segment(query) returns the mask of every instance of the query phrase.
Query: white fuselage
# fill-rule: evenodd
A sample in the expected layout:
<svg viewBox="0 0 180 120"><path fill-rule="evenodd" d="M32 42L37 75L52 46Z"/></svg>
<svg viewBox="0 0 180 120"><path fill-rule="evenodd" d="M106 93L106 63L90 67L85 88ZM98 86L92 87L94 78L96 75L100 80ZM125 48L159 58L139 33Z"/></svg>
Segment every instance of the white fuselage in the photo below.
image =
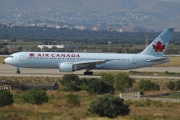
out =
<svg viewBox="0 0 180 120"><path fill-rule="evenodd" d="M66 62L71 63L84 62L102 60L109 60L101 64L97 64L94 68L91 69L99 69L118 70L123 70L132 69L160 64L165 63L170 61L167 59L166 59L162 61L148 62L148 60L155 59L159 58L158 57L150 56L151 55L133 54L126 54L98 53L68 53L62 52L64 53L58 52L18 52L20 53L15 53L10 56L7 58L6 58L5 62L16 67L21 68L19 67L28 68L59 68L59 64L62 63Z"/></svg>

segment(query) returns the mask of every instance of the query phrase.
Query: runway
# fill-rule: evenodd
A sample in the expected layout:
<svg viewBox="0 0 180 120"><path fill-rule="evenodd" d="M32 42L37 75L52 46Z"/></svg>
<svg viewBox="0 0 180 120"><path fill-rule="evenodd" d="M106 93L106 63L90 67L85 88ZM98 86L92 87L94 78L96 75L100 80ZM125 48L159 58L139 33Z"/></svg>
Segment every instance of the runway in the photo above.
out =
<svg viewBox="0 0 180 120"><path fill-rule="evenodd" d="M88 75L83 75L83 74L85 70L83 70L72 72L64 72L66 73L59 72L59 69L44 69L26 68L20 68L21 74L16 74L16 68L7 64L0 64L0 76L9 76L28 77L61 77L65 74L72 74L70 73L76 74L81 78L86 77L90 78L91 77L96 78L100 78L100 74L98 74L99 71L103 72L103 71L107 72L107 70L93 70L94 74L90 76ZM168 71L169 72L180 72L180 67L144 67L146 68L132 69L138 71L139 71L162 72ZM174 79L180 79L180 75L179 77L169 76L131 76L129 77L138 78L157 78ZM121 72L124 70L108 70L111 71L117 71Z"/></svg>

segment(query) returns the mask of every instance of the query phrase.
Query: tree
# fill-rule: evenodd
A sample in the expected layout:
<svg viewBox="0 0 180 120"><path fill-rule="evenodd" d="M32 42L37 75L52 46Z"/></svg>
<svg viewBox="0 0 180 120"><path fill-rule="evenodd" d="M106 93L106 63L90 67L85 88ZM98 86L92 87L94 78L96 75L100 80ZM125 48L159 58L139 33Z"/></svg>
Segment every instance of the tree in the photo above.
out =
<svg viewBox="0 0 180 120"><path fill-rule="evenodd" d="M160 90L160 89L159 85L149 80L141 80L138 84L139 89L143 91L154 90Z"/></svg>
<svg viewBox="0 0 180 120"><path fill-rule="evenodd" d="M87 91L88 89L88 79L87 78L83 78L80 80L80 84L79 88L82 90L83 90Z"/></svg>
<svg viewBox="0 0 180 120"><path fill-rule="evenodd" d="M110 85L108 85L101 80L94 78L92 78L88 80L87 87L88 85L87 92L90 94L107 94L108 93L113 94L114 92L114 88Z"/></svg>
<svg viewBox="0 0 180 120"><path fill-rule="evenodd" d="M136 81L134 79L129 77L126 73L120 73L114 77L114 88L119 91L122 91L126 88L130 88L134 85L132 84Z"/></svg>
<svg viewBox="0 0 180 120"><path fill-rule="evenodd" d="M40 50L43 52L49 52L51 51L47 48L49 47L44 47Z"/></svg>
<svg viewBox="0 0 180 120"><path fill-rule="evenodd" d="M30 90L23 95L23 99L25 102L38 105L43 103L44 102L48 102L49 97L46 95L46 91L44 89L40 88L34 88Z"/></svg>
<svg viewBox="0 0 180 120"><path fill-rule="evenodd" d="M9 54L8 48L5 46L2 51L3 54L5 55Z"/></svg>
<svg viewBox="0 0 180 120"><path fill-rule="evenodd" d="M91 113L96 114L97 114L102 117L106 117L113 118L117 117L119 115L128 115L130 112L129 105L127 105L123 104L124 100L124 99L119 98L109 94L105 94L107 95L104 95L99 98L95 101L92 101L90 105L90 108L88 109Z"/></svg>
<svg viewBox="0 0 180 120"><path fill-rule="evenodd" d="M13 99L13 95L9 92L11 91L5 90L0 90L0 107L3 107L4 106L13 104L14 100Z"/></svg>
<svg viewBox="0 0 180 120"><path fill-rule="evenodd" d="M175 82L176 88L176 90L180 90L180 80L178 80Z"/></svg>
<svg viewBox="0 0 180 120"><path fill-rule="evenodd" d="M175 90L175 82L171 81L170 80L167 84L167 88L171 90L171 91L174 90Z"/></svg>
<svg viewBox="0 0 180 120"><path fill-rule="evenodd" d="M18 51L22 51L22 47L20 45L17 49Z"/></svg>
<svg viewBox="0 0 180 120"><path fill-rule="evenodd" d="M53 51L53 52L57 50L58 48L57 47L53 45L53 48L52 46L51 51Z"/></svg>
<svg viewBox="0 0 180 120"><path fill-rule="evenodd" d="M114 78L113 75L107 73L103 73L101 76L101 80L107 84L113 86L114 82Z"/></svg>
<svg viewBox="0 0 180 120"><path fill-rule="evenodd" d="M60 82L62 85L66 86L67 89L71 91L79 91L80 90L79 85L80 85L80 81L78 75L74 74L67 74L65 75L64 75L62 80Z"/></svg>
<svg viewBox="0 0 180 120"><path fill-rule="evenodd" d="M2 44L0 44L0 48L4 48L4 45Z"/></svg>

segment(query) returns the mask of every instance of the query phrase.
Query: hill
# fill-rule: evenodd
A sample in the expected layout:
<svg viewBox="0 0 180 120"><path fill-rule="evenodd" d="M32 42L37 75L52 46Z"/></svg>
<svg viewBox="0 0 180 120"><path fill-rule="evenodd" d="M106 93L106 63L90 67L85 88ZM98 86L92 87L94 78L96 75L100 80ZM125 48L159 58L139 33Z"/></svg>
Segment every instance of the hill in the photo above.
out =
<svg viewBox="0 0 180 120"><path fill-rule="evenodd" d="M180 12L180 3L176 2L167 2L155 0L131 0L133 1L125 0L81 0L37 0L26 0L28 1L22 0L16 0L16 2L13 0L4 0L0 1L0 8L2 9L6 9L8 8L13 9L17 8L22 10L25 9L31 9L36 10L40 9L53 8L51 7L66 9L75 9L77 8L81 10L84 9L91 10L95 10L99 11L104 10L104 11L115 10L125 10L135 12L144 12L163 13L178 13L179 10Z"/></svg>
<svg viewBox="0 0 180 120"><path fill-rule="evenodd" d="M112 25L117 26L119 25L124 26L135 26L152 30L160 30L164 29L168 27L174 27L176 31L180 31L180 12L179 14L180 8L180 2L173 2L176 0L116 0L25 0L0 0L0 18L1 16L0 22L10 22L14 25L25 25L28 23L36 24L38 23L33 21L41 21L42 25L47 21L59 23L59 22L68 23L75 26L85 26L86 28L106 29L110 30ZM101 23L101 28L99 26ZM119 29L118 27L114 29Z"/></svg>

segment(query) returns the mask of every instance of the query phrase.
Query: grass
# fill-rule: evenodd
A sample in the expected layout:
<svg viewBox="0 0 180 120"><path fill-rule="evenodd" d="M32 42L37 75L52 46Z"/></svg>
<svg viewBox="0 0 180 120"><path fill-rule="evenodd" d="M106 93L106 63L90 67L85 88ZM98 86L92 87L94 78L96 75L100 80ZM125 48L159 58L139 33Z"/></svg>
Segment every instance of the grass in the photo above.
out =
<svg viewBox="0 0 180 120"><path fill-rule="evenodd" d="M180 99L180 93L175 93L171 94L167 96L164 97L168 98L173 98Z"/></svg>
<svg viewBox="0 0 180 120"><path fill-rule="evenodd" d="M125 72L130 75L140 75L147 76L145 75L152 76L180 76L180 72L167 72L169 71L163 72L147 72L135 71L131 71L125 70L127 71L122 71ZM119 71L102 71L98 72L94 72L94 74L100 75L104 73L111 74L112 75L116 75L120 73Z"/></svg>
<svg viewBox="0 0 180 120"><path fill-rule="evenodd" d="M48 103L45 103L41 105L34 105L28 104L23 102L22 97L23 94L25 94L25 91L11 91L14 97L14 104L10 106L7 106L0 108L0 120L3 119L13 119L24 120L28 119L35 120L43 119L50 120L57 120L70 119L68 120L76 119L99 120L108 120L108 118L102 118L96 115L89 113L88 110L89 106L92 101L97 99L100 95L89 95L86 91L74 92L71 93L63 91L61 89L56 91L49 90L48 89L47 94L50 98ZM134 101L128 100L124 102L130 105L130 114L127 116L119 116L115 119L130 120L132 119L137 120L141 120L147 119L145 120L156 119L166 119L171 120L180 118L180 103L165 102L157 101L146 100L142 100ZM31 82L38 81L38 80L45 81L46 81L46 78L36 77L0 77L0 79L6 80L19 81L27 81L31 80ZM66 97L70 94L76 96L78 96L78 105L67 102L67 98ZM164 79L152 79L152 81L165 87L166 83L170 80ZM163 88L159 91L150 91L145 93L146 95L151 94L155 94L169 91L166 89L168 88ZM55 77L56 78L48 78L54 81L56 81L60 79ZM176 94L171 96L171 99L173 96L173 98L177 96ZM118 92L114 95L118 96ZM136 84L138 80L140 79L136 79Z"/></svg>
<svg viewBox="0 0 180 120"><path fill-rule="evenodd" d="M51 82L55 82L61 79L57 77L50 77L46 78L42 77L21 77L7 76L0 76L0 80L10 80L15 82L28 83L37 83L48 82L46 81Z"/></svg>
<svg viewBox="0 0 180 120"><path fill-rule="evenodd" d="M4 60L6 57L0 57L0 64L3 64Z"/></svg>
<svg viewBox="0 0 180 120"><path fill-rule="evenodd" d="M175 66L179 67L180 65L180 57L179 56L175 57L171 57L173 56L167 58L171 59L170 60L170 62L163 64L157 65L155 66L162 67L170 67Z"/></svg>
<svg viewBox="0 0 180 120"><path fill-rule="evenodd" d="M17 98L15 98L15 103L13 105L0 108L0 119L17 119L24 120L28 119L35 120L43 119L52 120L74 119L101 120L106 119L108 120L108 118L102 118L96 115L89 113L88 110L90 104L92 100L96 100L99 95L90 95L87 93L83 91L81 91L77 93L72 93L70 94L78 95L80 99L80 105L75 105L67 103L65 97L69 94L68 92L58 91L48 91L48 95L51 96L53 93L54 97L52 99L50 96L50 101L41 105L33 105L25 103L20 103L16 101ZM130 109L131 111L129 115L127 116L119 116L115 119L129 120L133 119L137 119L140 120L145 118L149 120L150 119L169 119L167 120L179 119L180 115L178 114L180 111L180 103L175 103L165 102L165 103L158 101L145 100L133 101L129 100L124 102L130 105ZM17 94L14 90L13 94Z"/></svg>

